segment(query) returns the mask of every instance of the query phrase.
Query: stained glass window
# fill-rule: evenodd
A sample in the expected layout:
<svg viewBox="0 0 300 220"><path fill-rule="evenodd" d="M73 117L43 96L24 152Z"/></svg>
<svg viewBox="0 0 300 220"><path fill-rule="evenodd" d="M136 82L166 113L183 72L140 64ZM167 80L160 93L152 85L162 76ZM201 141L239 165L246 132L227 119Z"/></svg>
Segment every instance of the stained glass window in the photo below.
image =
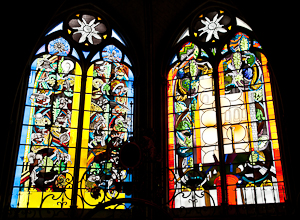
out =
<svg viewBox="0 0 300 220"><path fill-rule="evenodd" d="M272 87L272 75L269 70L268 61L250 26L240 18L234 16L226 10L215 10L211 9L197 15L192 21L189 27L183 31L174 49L175 53L172 57L167 78L168 150L169 185L169 204L170 208L219 206L223 203L234 205L281 203L285 201L285 190L280 152L280 144L278 138L275 110L275 102Z"/></svg>
<svg viewBox="0 0 300 220"><path fill-rule="evenodd" d="M11 203L12 208L68 208L72 205L82 208L92 208L100 202L108 201L112 199L129 198L133 195L124 192L122 183L132 182L132 173L119 162L119 154L124 144L128 142L133 133L134 107L134 90L133 86L134 76L128 47L115 30L110 29L107 21L100 14L88 12L71 15L68 19L60 22L45 35L32 60L31 68L28 72L28 85L16 168ZM117 207L119 209L126 208L126 203Z"/></svg>

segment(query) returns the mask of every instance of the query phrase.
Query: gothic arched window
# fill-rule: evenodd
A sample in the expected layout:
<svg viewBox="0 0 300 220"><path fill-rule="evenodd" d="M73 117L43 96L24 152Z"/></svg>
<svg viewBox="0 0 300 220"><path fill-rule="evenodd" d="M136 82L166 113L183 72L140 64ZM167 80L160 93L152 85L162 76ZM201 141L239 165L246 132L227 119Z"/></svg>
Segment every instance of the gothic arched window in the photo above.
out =
<svg viewBox="0 0 300 220"><path fill-rule="evenodd" d="M225 8L207 8L195 16L191 21L189 27L185 28L175 44L167 78L168 148L169 190L169 204L171 208L212 206L218 206L223 203L231 205L263 204L268 203L281 203L285 201L285 190L280 152L281 145L278 139L277 126L278 122L275 116L275 101L272 88L273 76L270 71L268 61L261 46L251 28L247 23Z"/></svg>
<svg viewBox="0 0 300 220"><path fill-rule="evenodd" d="M28 72L28 87L25 102L24 113L11 201L11 208L68 208L73 205L82 208L92 208L100 202L108 201L113 198L130 198L131 194L125 194L123 187L124 183L132 181L132 175L128 170L119 160L119 155L122 145L128 141L133 132L134 92L133 86L134 76L130 59L129 49L123 38L116 32L105 17L97 12L88 9L88 12L81 11L73 13L55 24L41 39L31 63L31 68ZM126 204L117 206L124 209Z"/></svg>

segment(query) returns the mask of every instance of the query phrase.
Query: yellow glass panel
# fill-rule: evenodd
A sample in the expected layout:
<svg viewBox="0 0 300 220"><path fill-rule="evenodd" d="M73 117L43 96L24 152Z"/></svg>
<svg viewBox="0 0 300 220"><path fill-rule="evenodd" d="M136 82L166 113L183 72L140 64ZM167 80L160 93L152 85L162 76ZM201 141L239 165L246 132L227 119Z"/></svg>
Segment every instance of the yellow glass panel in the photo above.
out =
<svg viewBox="0 0 300 220"><path fill-rule="evenodd" d="M278 138L277 133L276 123L275 120L271 120L273 121L269 121L270 128L271 134L271 138L273 139L277 139Z"/></svg>
<svg viewBox="0 0 300 220"><path fill-rule="evenodd" d="M82 148L88 148L89 133L89 130L83 130L82 133ZM83 152L82 154L81 152L81 157L83 157ZM86 159L87 157L87 152L86 154ZM86 165L85 163L84 167ZM81 159L84 160L83 158Z"/></svg>
<svg viewBox="0 0 300 220"><path fill-rule="evenodd" d="M173 97L169 97L168 100L168 113L171 114L169 113L174 113L174 107L173 106L174 102L173 101Z"/></svg>
<svg viewBox="0 0 300 220"><path fill-rule="evenodd" d="M73 100L72 109L79 110L80 97L80 93L73 93Z"/></svg>
<svg viewBox="0 0 300 220"><path fill-rule="evenodd" d="M80 66L78 62L76 62L75 69L75 75L80 75L81 76L82 75L82 71Z"/></svg>
<svg viewBox="0 0 300 220"><path fill-rule="evenodd" d="M79 176L78 191L78 195L82 197L86 202L83 204L81 200L80 199L77 203L78 208L94 208L96 204L97 204L102 201L104 194L102 196L102 193L98 199L96 199L91 197L91 193L86 190L85 187L86 183L85 180L85 176L88 159L88 151L89 137L90 117L91 113L90 111L91 109L92 89L93 73L94 65L91 65L87 72L85 101L84 105L83 128L82 134L81 149L80 165Z"/></svg>
<svg viewBox="0 0 300 220"><path fill-rule="evenodd" d="M29 191L28 193L28 191L26 192L19 192L19 206L17 207L22 208L27 208L28 198Z"/></svg>
<svg viewBox="0 0 300 220"><path fill-rule="evenodd" d="M19 208L40 208L42 200L44 199L43 203L42 204L42 208L61 208L61 206L62 202L66 202L63 207L65 208L69 208L71 204L70 200L63 196L62 197L62 192L51 192L53 191L40 192L31 190L31 191L24 192L20 192L19 195ZM67 188L66 193L71 195L70 191L72 190ZM55 200L55 202L52 201Z"/></svg>
<svg viewBox="0 0 300 220"><path fill-rule="evenodd" d="M69 148L72 149L70 148L75 148L76 146L77 134L77 130L75 129L71 129L70 134Z"/></svg>
<svg viewBox="0 0 300 220"><path fill-rule="evenodd" d="M86 111L84 113L83 125L83 129L89 129L90 123L90 112Z"/></svg>
<svg viewBox="0 0 300 220"><path fill-rule="evenodd" d="M218 69L219 75L219 84L220 96L224 96L225 94L225 88L224 77L223 68L223 64L224 60L222 60L219 65Z"/></svg>
<svg viewBox="0 0 300 220"><path fill-rule="evenodd" d="M72 128L77 128L78 127L78 123L79 111L73 110L72 113L71 122L71 126ZM75 129L71 129L73 130Z"/></svg>
<svg viewBox="0 0 300 220"><path fill-rule="evenodd" d="M81 76L77 75L75 75L75 79L74 90L75 93L79 93L81 90Z"/></svg>
<svg viewBox="0 0 300 220"><path fill-rule="evenodd" d="M87 76L93 77L94 64L92 64L89 68L87 72ZM90 89L92 89L91 87Z"/></svg>
<svg viewBox="0 0 300 220"><path fill-rule="evenodd" d="M174 133L173 132L169 132L169 143L173 143L174 141Z"/></svg>
<svg viewBox="0 0 300 220"><path fill-rule="evenodd" d="M168 126L169 131L174 131L174 121L172 113L171 115L168 115L168 122L169 128Z"/></svg>
<svg viewBox="0 0 300 220"><path fill-rule="evenodd" d="M273 148L274 149L279 149L279 145L278 140L272 140ZM275 159L276 159L276 158L275 157ZM279 157L279 159L280 159L280 158Z"/></svg>
<svg viewBox="0 0 300 220"><path fill-rule="evenodd" d="M97 199L91 197L91 193L86 190L83 190L83 196L86 203L84 203L84 208L89 209L93 209L98 203L110 201L112 199L111 195L107 192L100 191L99 196ZM123 205L114 205L106 207L106 209L123 209L126 207ZM119 193L117 197L114 199L118 199L125 198L125 193ZM78 203L78 208L83 208L82 205L82 201L80 205L79 203L81 202Z"/></svg>
<svg viewBox="0 0 300 220"><path fill-rule="evenodd" d="M91 88L92 90L92 86L93 78L91 77L87 77L86 84L86 93L90 93L92 92Z"/></svg>
<svg viewBox="0 0 300 220"><path fill-rule="evenodd" d="M200 125L201 127L200 115L199 111L194 111L195 117L195 135L196 143L196 147L200 147L201 145L201 136Z"/></svg>
<svg viewBox="0 0 300 220"><path fill-rule="evenodd" d="M87 94L85 95L85 99L84 110L86 111L90 111L91 109L91 101L92 95L91 94Z"/></svg>
<svg viewBox="0 0 300 220"><path fill-rule="evenodd" d="M268 101L272 100L272 94L271 87L270 83L266 83L265 86L266 101Z"/></svg>

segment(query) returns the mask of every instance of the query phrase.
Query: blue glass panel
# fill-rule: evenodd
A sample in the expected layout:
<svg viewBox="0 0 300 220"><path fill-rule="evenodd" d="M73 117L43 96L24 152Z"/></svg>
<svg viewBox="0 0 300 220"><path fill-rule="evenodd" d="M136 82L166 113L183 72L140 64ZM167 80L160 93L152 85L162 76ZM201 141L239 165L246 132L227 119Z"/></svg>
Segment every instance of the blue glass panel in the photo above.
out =
<svg viewBox="0 0 300 220"><path fill-rule="evenodd" d="M20 186L21 175L22 171L22 166L16 166L16 169L14 182L14 186Z"/></svg>
<svg viewBox="0 0 300 220"><path fill-rule="evenodd" d="M34 83L36 75L36 71L31 71L30 74L28 83L28 87L34 88L32 87L34 87Z"/></svg>
<svg viewBox="0 0 300 220"><path fill-rule="evenodd" d="M112 37L116 39L120 42L125 46L127 46L125 44L119 35L112 29Z"/></svg>
<svg viewBox="0 0 300 220"><path fill-rule="evenodd" d="M28 88L27 93L25 104L27 105L31 105L31 101L30 98L32 93L33 95L33 88Z"/></svg>
<svg viewBox="0 0 300 220"><path fill-rule="evenodd" d="M76 50L75 49L74 47L72 51L72 56L76 57L79 61L80 60L79 56Z"/></svg>
<svg viewBox="0 0 300 220"><path fill-rule="evenodd" d="M134 98L128 98L128 103L129 111L126 113L130 114L133 114L134 108ZM132 107L131 104L130 103L132 103Z"/></svg>
<svg viewBox="0 0 300 220"><path fill-rule="evenodd" d="M170 65L177 61L178 60L177 55L174 55L174 56L170 64Z"/></svg>
<svg viewBox="0 0 300 220"><path fill-rule="evenodd" d="M124 63L125 61L128 65L132 66L132 65L129 59L125 54L124 56Z"/></svg>
<svg viewBox="0 0 300 220"><path fill-rule="evenodd" d="M31 68L32 70L36 70L37 66L37 60L39 59L35 59L32 63Z"/></svg>
<svg viewBox="0 0 300 220"><path fill-rule="evenodd" d="M26 144L26 142L27 134L28 130L32 130L32 126L23 125L22 128L20 143L20 144L24 144L22 145ZM31 131L30 132L31 134Z"/></svg>
<svg viewBox="0 0 300 220"><path fill-rule="evenodd" d="M100 59L100 52L97 52L93 58L92 58L91 62L95 61L96 60Z"/></svg>
<svg viewBox="0 0 300 220"><path fill-rule="evenodd" d="M25 106L25 109L23 119L23 124L30 124L29 120L30 114L31 106Z"/></svg>
<svg viewBox="0 0 300 220"><path fill-rule="evenodd" d="M201 50L201 54L200 55L201 57L205 57L209 58L208 54L202 49Z"/></svg>
<svg viewBox="0 0 300 220"><path fill-rule="evenodd" d="M113 45L107 45L102 51L102 57L104 61L120 62L122 58L122 53L120 49Z"/></svg>
<svg viewBox="0 0 300 220"><path fill-rule="evenodd" d="M60 23L48 32L45 36L46 36L50 34L63 29L63 22Z"/></svg>
<svg viewBox="0 0 300 220"><path fill-rule="evenodd" d="M37 55L46 51L45 43L36 53L35 55Z"/></svg>
<svg viewBox="0 0 300 220"><path fill-rule="evenodd" d="M128 74L128 80L133 81L134 80L134 76L131 70L132 69L129 69Z"/></svg>
<svg viewBox="0 0 300 220"><path fill-rule="evenodd" d="M17 208L17 204L19 191L19 188L14 188L12 193L11 206L13 208Z"/></svg>
<svg viewBox="0 0 300 220"><path fill-rule="evenodd" d="M86 59L87 57L88 56L90 52L88 51L82 51L83 54Z"/></svg>
<svg viewBox="0 0 300 220"><path fill-rule="evenodd" d="M53 40L49 42L48 49L48 50L51 55L66 56L69 54L70 50L70 46L68 42L68 41L61 37L58 38Z"/></svg>
<svg viewBox="0 0 300 220"><path fill-rule="evenodd" d="M127 87L130 89L127 91L127 96L129 97L133 97L134 96L133 81L128 81L127 83Z"/></svg>

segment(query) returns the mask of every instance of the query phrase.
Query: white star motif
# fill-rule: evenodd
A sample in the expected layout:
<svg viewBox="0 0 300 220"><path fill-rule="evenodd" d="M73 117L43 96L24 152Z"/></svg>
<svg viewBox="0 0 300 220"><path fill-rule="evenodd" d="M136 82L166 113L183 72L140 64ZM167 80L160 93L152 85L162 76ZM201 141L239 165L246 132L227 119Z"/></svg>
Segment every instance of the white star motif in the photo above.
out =
<svg viewBox="0 0 300 220"><path fill-rule="evenodd" d="M84 18L83 17L83 22L79 20L78 21L79 25L80 23L80 27L73 27L73 29L79 30L73 34L79 33L82 35L79 40L79 43L83 43L86 39L87 38L90 43L93 44L92 36L93 37L99 39L101 39L101 37L98 33L100 32L98 31L95 30L96 25L97 27L100 23L101 22L95 23L95 19L91 20L89 24L86 22Z"/></svg>
<svg viewBox="0 0 300 220"><path fill-rule="evenodd" d="M204 35L202 34L207 33L206 42L208 42L212 37L213 34L216 39L219 39L218 32L218 31L223 33L227 32L227 30L221 27L225 26L220 24L219 25L219 21L223 18L223 14L220 18L218 18L218 14L216 14L213 19L212 22L209 18L205 17L206 21L205 20L201 20L201 22L206 26L197 30L203 32L198 36Z"/></svg>

